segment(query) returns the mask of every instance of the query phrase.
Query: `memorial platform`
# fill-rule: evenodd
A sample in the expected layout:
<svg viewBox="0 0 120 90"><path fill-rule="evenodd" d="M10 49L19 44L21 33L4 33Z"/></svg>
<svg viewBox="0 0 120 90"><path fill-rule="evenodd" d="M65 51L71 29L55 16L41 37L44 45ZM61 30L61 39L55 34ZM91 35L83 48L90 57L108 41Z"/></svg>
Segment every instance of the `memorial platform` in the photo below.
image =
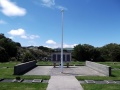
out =
<svg viewBox="0 0 120 90"><path fill-rule="evenodd" d="M52 66L37 66L37 67L33 69L25 74L23 75L43 75L58 76L105 76L105 75L101 73L86 66L71 66L68 68L65 66L64 65L63 72L64 73L61 73L61 69L60 66L58 66L55 68Z"/></svg>

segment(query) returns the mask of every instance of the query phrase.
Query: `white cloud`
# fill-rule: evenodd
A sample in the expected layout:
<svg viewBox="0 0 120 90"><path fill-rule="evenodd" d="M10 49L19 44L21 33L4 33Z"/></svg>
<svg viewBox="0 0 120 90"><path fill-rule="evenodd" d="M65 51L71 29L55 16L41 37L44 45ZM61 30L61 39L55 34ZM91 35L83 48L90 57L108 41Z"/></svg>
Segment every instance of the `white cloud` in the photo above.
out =
<svg viewBox="0 0 120 90"><path fill-rule="evenodd" d="M74 48L74 46L78 45L76 44L71 44L73 45L65 44L62 46L65 48Z"/></svg>
<svg viewBox="0 0 120 90"><path fill-rule="evenodd" d="M61 10L62 9L66 10L68 9L60 5L56 5L55 0L41 0L43 6L50 8L56 8Z"/></svg>
<svg viewBox="0 0 120 90"><path fill-rule="evenodd" d="M63 9L64 10L69 10L65 7L61 6L57 6L55 7L61 10Z"/></svg>
<svg viewBox="0 0 120 90"><path fill-rule="evenodd" d="M21 29L13 30L12 30L7 33L13 36L24 36L25 34L25 30L24 30L20 28Z"/></svg>
<svg viewBox="0 0 120 90"><path fill-rule="evenodd" d="M39 36L37 35L30 35L29 38L32 39L39 38Z"/></svg>
<svg viewBox="0 0 120 90"><path fill-rule="evenodd" d="M61 44L57 44L53 45L46 45L46 47L53 48L61 48ZM70 44L72 45L67 44L63 44L63 48L74 48L74 46L78 45L76 44Z"/></svg>
<svg viewBox="0 0 120 90"><path fill-rule="evenodd" d="M48 40L47 39L46 44L50 44L55 45L56 43L56 42L52 40Z"/></svg>
<svg viewBox="0 0 120 90"><path fill-rule="evenodd" d="M46 47L53 48L61 48L61 44L56 43L54 40L47 40L46 43L47 44ZM78 45L76 44L65 44L64 42L63 47L64 48L74 48L74 46Z"/></svg>
<svg viewBox="0 0 120 90"><path fill-rule="evenodd" d="M0 7L2 8L1 11L4 15L9 16L24 16L26 14L26 10L25 9L18 6L14 3L9 0L0 0Z"/></svg>
<svg viewBox="0 0 120 90"><path fill-rule="evenodd" d="M6 24L6 22L2 20L0 20L0 24Z"/></svg>
<svg viewBox="0 0 120 90"><path fill-rule="evenodd" d="M24 29L20 28L21 29L11 30L7 33L12 36L10 37L14 37L17 36L23 39L27 39L32 40L40 37L37 35L27 35Z"/></svg>
<svg viewBox="0 0 120 90"><path fill-rule="evenodd" d="M42 1L42 5L47 7L51 7L55 5L55 0L40 0Z"/></svg>

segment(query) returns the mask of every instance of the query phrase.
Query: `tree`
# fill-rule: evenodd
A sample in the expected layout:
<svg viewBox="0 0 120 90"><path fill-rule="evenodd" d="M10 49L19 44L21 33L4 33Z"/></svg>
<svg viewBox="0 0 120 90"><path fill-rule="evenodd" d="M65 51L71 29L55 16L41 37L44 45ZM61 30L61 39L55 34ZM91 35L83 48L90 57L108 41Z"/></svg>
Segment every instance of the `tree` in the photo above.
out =
<svg viewBox="0 0 120 90"><path fill-rule="evenodd" d="M120 61L120 45L115 43L111 43L106 45L102 47L101 47L100 51L102 55L103 58L107 61Z"/></svg>
<svg viewBox="0 0 120 90"><path fill-rule="evenodd" d="M4 48L3 49L0 45L0 62L7 62L8 60L8 55Z"/></svg>
<svg viewBox="0 0 120 90"><path fill-rule="evenodd" d="M80 43L79 45L78 45L74 47L73 56L76 60L81 61L91 60L92 58L94 47L90 45L86 44L81 45Z"/></svg>
<svg viewBox="0 0 120 90"><path fill-rule="evenodd" d="M4 34L0 34L0 45L3 49L4 48L5 51L9 57L9 58L14 57L16 57L17 53L17 44L10 39L5 37Z"/></svg>

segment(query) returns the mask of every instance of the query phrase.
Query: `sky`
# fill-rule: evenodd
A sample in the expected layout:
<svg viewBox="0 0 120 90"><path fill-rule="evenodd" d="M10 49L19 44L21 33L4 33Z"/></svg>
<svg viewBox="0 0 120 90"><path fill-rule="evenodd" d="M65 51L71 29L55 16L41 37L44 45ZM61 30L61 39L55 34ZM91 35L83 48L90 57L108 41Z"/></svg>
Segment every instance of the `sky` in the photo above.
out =
<svg viewBox="0 0 120 90"><path fill-rule="evenodd" d="M96 47L100 47L110 43L116 43L120 44L120 0L0 0L0 33L3 33L6 37L10 38L14 41L16 42L20 42L22 46L44 46L52 48L56 48L61 47L61 43L62 23L62 15L61 10L64 9L64 40L63 44L64 48L73 48L75 45L80 44L87 44L92 45Z"/></svg>

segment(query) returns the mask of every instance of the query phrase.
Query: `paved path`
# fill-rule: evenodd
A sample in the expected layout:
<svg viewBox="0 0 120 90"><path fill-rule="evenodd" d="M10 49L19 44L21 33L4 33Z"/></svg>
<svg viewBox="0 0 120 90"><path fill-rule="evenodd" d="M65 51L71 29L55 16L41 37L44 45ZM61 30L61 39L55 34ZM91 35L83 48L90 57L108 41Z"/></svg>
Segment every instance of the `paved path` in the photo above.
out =
<svg viewBox="0 0 120 90"><path fill-rule="evenodd" d="M51 76L51 80L50 78L49 83L47 89L48 90L83 90L82 86L80 84L76 78L74 77L76 76Z"/></svg>

